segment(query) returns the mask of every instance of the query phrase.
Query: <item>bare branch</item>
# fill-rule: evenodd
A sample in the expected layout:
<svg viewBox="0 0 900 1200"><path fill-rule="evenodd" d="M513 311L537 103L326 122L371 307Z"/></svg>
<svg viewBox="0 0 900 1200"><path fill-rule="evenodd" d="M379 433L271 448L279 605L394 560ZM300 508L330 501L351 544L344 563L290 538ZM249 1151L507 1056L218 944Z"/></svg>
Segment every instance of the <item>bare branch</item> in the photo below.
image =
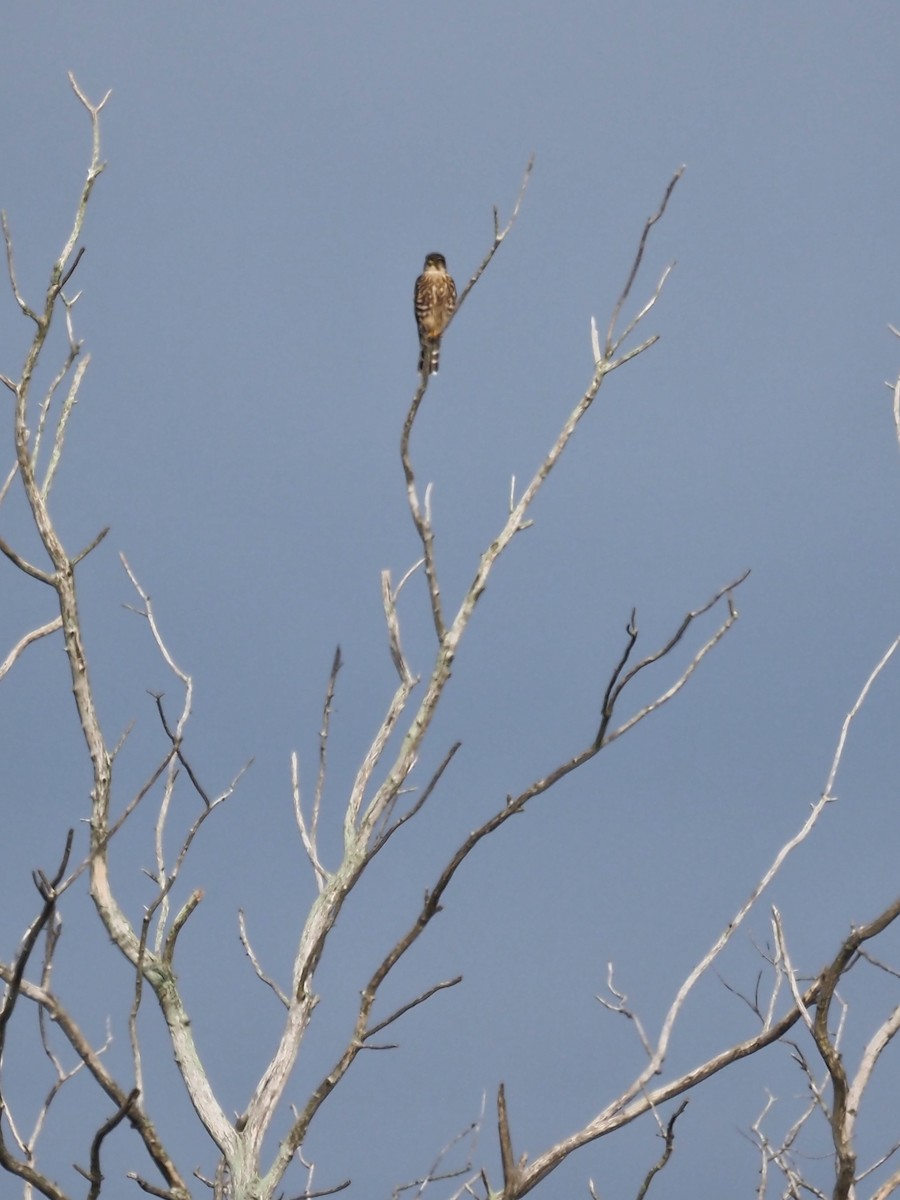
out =
<svg viewBox="0 0 900 1200"><path fill-rule="evenodd" d="M838 741L822 796L816 808L834 799L833 788L840 765L850 728L852 724L866 700L873 685L900 645L900 634L888 648L870 673L864 685L847 715L842 725Z"/></svg>
<svg viewBox="0 0 900 1200"><path fill-rule="evenodd" d="M395 592L392 587L390 570L382 570L382 599L389 638L389 647L392 661L402 682L412 685L415 681L403 654L400 637L399 619L396 606L397 597L402 587L415 568L411 568L404 576ZM418 563L425 563L422 558Z"/></svg>
<svg viewBox="0 0 900 1200"><path fill-rule="evenodd" d="M871 1200L886 1200L900 1188L900 1169L897 1169L872 1195Z"/></svg>
<svg viewBox="0 0 900 1200"><path fill-rule="evenodd" d="M498 1135L501 1157L501 1163L504 1185L504 1196L513 1197L519 1195L519 1180L526 1160L524 1156L517 1161L514 1156L505 1095L505 1085L501 1083L498 1090L497 1104L498 1120Z"/></svg>
<svg viewBox="0 0 900 1200"><path fill-rule="evenodd" d="M394 1010L390 1015L367 1029L364 1040L370 1039L413 1009L424 1003L439 992L457 986L463 978L460 974L452 979L443 981L427 989L417 997Z"/></svg>
<svg viewBox="0 0 900 1200"><path fill-rule="evenodd" d="M100 1155L103 1141L122 1121L136 1102L139 1094L138 1089L133 1089L126 1098L125 1102L117 1110L98 1130L92 1142L90 1157L90 1170L86 1171L76 1165L76 1169L90 1182L91 1186L88 1193L88 1200L97 1200L100 1194L104 1178L101 1168Z"/></svg>
<svg viewBox="0 0 900 1200"><path fill-rule="evenodd" d="M4 209L0 214L0 220L4 237L6 252L7 270L10 283L15 300L24 315L30 319L36 324L40 325L40 319L35 311L27 304L19 290L16 275L12 239L7 214ZM17 387L11 381L5 380L8 387L15 392Z"/></svg>
<svg viewBox="0 0 900 1200"><path fill-rule="evenodd" d="M18 461L16 461L9 471L5 480L0 488L0 505L4 501L15 478L18 472ZM13 384L13 391L16 391L15 387ZM10 382L4 379L4 382Z"/></svg>
<svg viewBox="0 0 900 1200"><path fill-rule="evenodd" d="M23 636L10 652L0 666L0 679L3 679L20 656L28 646L41 638L58 631L62 626L62 618L58 615L53 620Z"/></svg>
<svg viewBox="0 0 900 1200"><path fill-rule="evenodd" d="M307 827L302 808L300 788L298 756L295 751L291 757L291 784L295 818L307 856L314 869L318 891L322 891L328 879L328 874L319 859L314 833Z"/></svg>
<svg viewBox="0 0 900 1200"><path fill-rule="evenodd" d="M647 219L638 246L627 281L613 310L608 328L604 358L608 359L612 358L625 337L632 331L639 318L632 322L625 333L614 343L615 330L619 317L639 271L649 236L653 226L663 217L674 188L684 173L685 167L681 166L675 173L667 186L661 203L656 213ZM671 268L667 268L657 290L657 296L666 276Z"/></svg>
<svg viewBox="0 0 900 1200"><path fill-rule="evenodd" d="M657 302L664 286L675 264L671 263L666 266L653 293L642 309L638 312L618 338L605 357L600 353L599 338L595 319L591 317L591 339L595 368L606 362L608 371L619 368L658 341L658 335L652 335L638 346L626 352L618 359L614 357L619 349L642 320L646 317Z"/></svg>
<svg viewBox="0 0 900 1200"><path fill-rule="evenodd" d="M618 991L613 982L613 965L610 961L607 965L607 988L614 998L612 1002L599 995L595 997L603 1007L609 1011L625 1016L633 1025L643 1048L649 1059L652 1054L652 1047L639 1017L628 1005L628 998L626 994Z"/></svg>
<svg viewBox="0 0 900 1200"><path fill-rule="evenodd" d="M647 1085L663 1061L674 1014L679 1010L687 991L697 976L696 968L680 990L665 1020L654 1060L628 1088L582 1129L558 1142L523 1169L516 1197L524 1196L551 1173L577 1149L622 1127L669 1100L679 1097L731 1064L756 1053L782 1038L801 1017L800 1008L795 1005L781 1018L754 1036L731 1046L675 1079L651 1089ZM833 992L833 986L853 959L863 943L877 936L900 916L900 897L872 921L855 930L848 936L834 960L801 995L802 1006L809 1010Z"/></svg>
<svg viewBox="0 0 900 1200"><path fill-rule="evenodd" d="M170 967L173 960L176 942L177 938L183 927L204 896L203 890L198 888L193 891L173 921L167 936L163 959L164 964Z"/></svg>
<svg viewBox="0 0 900 1200"><path fill-rule="evenodd" d="M413 521L423 549L423 560L430 599L432 616L438 643L442 643L446 635L446 630L434 551L434 538L430 508L430 483L426 491L427 502L424 509L420 506L413 467L411 462L409 446L413 425L426 389L429 375L423 374L407 415L401 437L401 458L406 482L408 503Z"/></svg>
<svg viewBox="0 0 900 1200"><path fill-rule="evenodd" d="M415 684L414 679L409 682L401 681L391 700L386 714L364 758L353 783L344 824L345 852L349 852L356 843L358 832L365 845L378 823L391 808L399 792L399 787L389 795L385 795L381 787L364 814L358 831L356 826L370 779L406 707L407 702ZM414 758L409 765L410 771L414 764Z"/></svg>
<svg viewBox="0 0 900 1200"><path fill-rule="evenodd" d="M274 992L285 1008L289 1008L289 1001L286 995L274 980L263 971L250 943L246 928L244 910L238 909L239 935L241 943L258 977Z"/></svg>
<svg viewBox="0 0 900 1200"><path fill-rule="evenodd" d="M106 526L100 531L83 550L77 553L72 560L72 565L75 566L85 558L102 542L109 532L110 527Z"/></svg>
<svg viewBox="0 0 900 1200"><path fill-rule="evenodd" d="M405 1192L414 1191L416 1200L420 1200L429 1185L435 1182L456 1179L463 1175L471 1174L473 1153L479 1137L484 1116L485 1099L483 1096L481 1112L478 1119L448 1141L440 1150L422 1178L394 1187L391 1200L398 1200ZM466 1139L472 1139L472 1148L465 1163L460 1167L441 1170L442 1165L451 1151ZM458 1200L461 1195L467 1191L476 1176L461 1187L449 1200Z"/></svg>
<svg viewBox="0 0 900 1200"><path fill-rule="evenodd" d="M732 593L749 577L748 570L720 590L707 602L699 608L688 612L671 638L658 650L647 656L627 673L622 674L637 640L638 632L635 622L636 613L634 609L627 627L628 643L611 680L604 699L601 721L596 740L597 745L609 744L676 695L694 672L708 652L719 642L736 621L738 614L732 602ZM694 621L711 610L724 596L728 600L729 615L719 628L695 655L683 673L669 689L643 708L612 733L607 732L617 701L626 687L643 671L668 655L681 641Z"/></svg>
<svg viewBox="0 0 900 1200"><path fill-rule="evenodd" d="M339 644L335 650L322 710L322 719L319 735L319 759L311 823L311 840L314 848L316 844L319 818L324 792L327 768L327 751L329 731L338 674L343 664Z"/></svg>
<svg viewBox="0 0 900 1200"><path fill-rule="evenodd" d="M863 1094L870 1081L875 1068L882 1054L900 1030L900 1006L898 1004L874 1032L865 1047L858 1069L849 1086L847 1100L847 1109L849 1125L849 1131L852 1137L853 1127L861 1105Z"/></svg>
<svg viewBox="0 0 900 1200"><path fill-rule="evenodd" d="M773 926L779 961L783 964L782 968L788 981L795 1004L803 1021L810 1033L814 1033L813 1019L803 1001L800 991L796 973L791 963L786 943L779 910L773 905L772 910Z"/></svg>
<svg viewBox="0 0 900 1200"><path fill-rule="evenodd" d="M76 401L82 379L92 359L87 353L81 360L75 370L57 425L53 446L44 481L41 487L41 493L44 500L48 498L61 459L68 422ZM100 534L95 542L73 559L74 564L86 556L102 538L108 530ZM79 351L79 347L73 346L70 357L63 368L66 373L74 357ZM35 439L34 456L36 460L39 439ZM48 405L50 397L48 393Z"/></svg>
<svg viewBox="0 0 900 1200"><path fill-rule="evenodd" d="M61 279L59 284L60 290L66 286L77 268L85 252L85 248L83 245L78 251L73 262Z"/></svg>
<svg viewBox="0 0 900 1200"><path fill-rule="evenodd" d="M428 800L436 787L448 765L461 747L462 742L455 742L448 751L414 805L391 826L378 836L372 848L372 855L378 852L395 832L417 814ZM391 813L389 809L385 811L385 816L388 820Z"/></svg>
<svg viewBox="0 0 900 1200"><path fill-rule="evenodd" d="M518 217L533 170L535 157L533 153L527 164L512 212L505 226L500 230L498 211L496 206L493 211L494 221L494 233L492 245L471 277L459 294L456 307L457 312L492 260L503 241L509 234Z"/></svg>
<svg viewBox="0 0 900 1200"><path fill-rule="evenodd" d="M670 1117L663 1134L665 1144L663 1152L659 1159L649 1170L636 1196L636 1200L644 1200L655 1176L665 1168L674 1150L674 1130L676 1122L685 1110L688 1104L688 1100L684 1100Z"/></svg>
<svg viewBox="0 0 900 1200"><path fill-rule="evenodd" d="M26 933L7 980L9 984L0 1013L0 1057L3 1050L7 1028L19 995L27 964L40 934L52 918L57 902L56 886L63 878L71 852L74 832L69 829L60 864L52 878L48 880L42 872L35 872L33 876L35 884L44 902L42 909Z"/></svg>
<svg viewBox="0 0 900 1200"><path fill-rule="evenodd" d="M53 575L49 574L34 566L16 553L1 536L0 538L0 551L17 567L26 574L45 584L55 587L55 579Z"/></svg>
<svg viewBox="0 0 900 1200"><path fill-rule="evenodd" d="M201 784L181 749L182 741L181 735L170 728L163 709L161 693L151 693L155 702L160 721L165 733L171 742L174 753L184 768L195 790L202 800L207 809L211 808L213 803L208 794ZM184 721L179 720L179 726L183 728Z"/></svg>

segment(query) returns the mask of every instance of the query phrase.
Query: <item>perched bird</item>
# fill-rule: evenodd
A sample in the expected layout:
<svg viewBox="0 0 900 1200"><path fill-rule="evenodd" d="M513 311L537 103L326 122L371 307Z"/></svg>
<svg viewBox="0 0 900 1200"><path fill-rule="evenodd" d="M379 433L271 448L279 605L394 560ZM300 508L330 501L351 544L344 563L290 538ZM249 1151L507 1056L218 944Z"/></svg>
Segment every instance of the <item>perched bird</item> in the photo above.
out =
<svg viewBox="0 0 900 1200"><path fill-rule="evenodd" d="M430 253L426 257L422 274L417 279L414 292L414 304L421 349L418 367L420 374L437 374L439 369L441 337L456 307L457 297L456 285L447 270L445 258L441 253Z"/></svg>

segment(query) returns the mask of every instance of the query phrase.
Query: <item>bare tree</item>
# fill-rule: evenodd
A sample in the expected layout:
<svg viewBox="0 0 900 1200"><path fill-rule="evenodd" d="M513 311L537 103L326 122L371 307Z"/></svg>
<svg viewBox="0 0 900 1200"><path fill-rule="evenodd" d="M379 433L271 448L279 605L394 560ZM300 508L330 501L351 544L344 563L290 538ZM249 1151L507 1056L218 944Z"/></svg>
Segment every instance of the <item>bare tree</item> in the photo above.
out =
<svg viewBox="0 0 900 1200"><path fill-rule="evenodd" d="M671 273L668 266L630 319L624 316L638 280L648 238L662 219L682 172L677 170L643 232L604 337L592 321L593 376L532 477L520 491L512 479L507 517L474 565L470 581L455 612L442 591L429 489L420 486L411 449L416 420L431 378L422 373L401 431L400 452L410 512L422 553L397 582L385 570L381 583L388 649L398 679L338 815L324 806L330 724L343 658L335 653L323 703L317 778L312 796L303 800L297 756L292 757L293 812L317 893L298 929L290 981L280 982L263 969L241 915L238 934L254 969L284 1010L278 1043L239 1116L227 1115L199 1053L193 1032L202 1015L190 1011L174 967L179 937L204 896L200 881L176 909L172 897L203 827L237 790L243 770L221 791L209 792L192 763L188 741L194 683L167 645L147 588L124 558L123 565L155 647L181 690L180 711L173 717L160 694L155 699L162 748L143 784L127 795L115 789L113 768L122 744L111 743L100 722L78 602L78 575L106 529L73 552L63 544L50 502L70 420L89 361L75 333L75 302L69 289L83 253L79 243L92 190L102 171L99 119L109 96L93 104L70 76L73 90L90 119L93 150L74 220L40 306L31 307L17 284L10 225L2 218L14 302L34 331L19 374L0 377L14 398L14 461L0 496L21 488L43 557L42 565L0 536L0 550L14 569L35 582L35 597L51 596L54 612L16 639L0 670L0 680L36 640L61 633L91 781L91 812L87 846L69 830L56 870L34 872L37 911L12 959L0 964L5 990L0 1016L0 1068L15 1023L33 1010L55 1078L28 1133L0 1074L0 1167L23 1182L23 1193L61 1200L81 1193L81 1181L60 1185L41 1167L38 1149L54 1118L56 1098L76 1074L90 1076L107 1102L77 1167L92 1200L104 1191L103 1158L107 1142L125 1127L135 1131L145 1158L129 1175L147 1195L184 1200L195 1186L232 1200L268 1200L301 1174L303 1196L329 1194L350 1184L338 1177L318 1191L303 1149L311 1124L363 1051L375 1047L412 1010L461 982L458 976L439 980L386 1013L375 1012L387 978L428 929L457 873L478 845L674 697L738 620L734 596L748 573L740 573L676 622L664 644L644 651L634 611L597 700L597 716L589 738L558 750L557 765L514 794L505 795L459 845L449 847L425 897L362 988L353 1026L336 1058L301 1103L290 1104L289 1084L317 1002L317 969L345 903L377 855L438 793L459 746L448 745L430 775L417 771L459 649L495 565L529 523L532 504L609 377L658 341L642 331ZM772 914L773 944L750 1004L756 1028L685 1072L666 1076L670 1041L689 995L716 964L793 850L806 840L830 800L850 725L897 645L896 641L874 670L847 718L823 794L797 833L777 851L769 869L676 990L657 1034L649 1033L610 968L602 1006L628 1020L644 1051L644 1064L629 1083L576 1130L529 1159L516 1152L504 1085L497 1087L496 1112L502 1178L493 1180L470 1157L461 1171L447 1161L457 1139L443 1148L422 1178L397 1188L396 1195L448 1183L454 1194L514 1200L530 1193L578 1149L650 1113L665 1144L659 1162L648 1167L641 1198L672 1156L685 1097L703 1081L767 1047L804 1034L811 1049L796 1050L812 1097L808 1111L781 1140L753 1127L763 1164L761 1196L776 1167L790 1196L813 1190L792 1157L798 1136L818 1112L825 1115L833 1136L833 1195L848 1198L871 1173L879 1200L900 1186L900 1172L888 1173L889 1146L878 1164L860 1169L854 1147L854 1125L861 1098L900 1021L896 1006L872 1034L856 1073L845 1068L833 1019L840 981L863 959L882 972L867 948L900 914L899 900L844 938L834 959L805 979L791 961L788 935L776 910ZM101 928L117 948L133 983L129 1013L130 1069L112 1071L105 1046L93 1044L73 1017L53 969L64 903L75 903L74 882L85 875ZM215 1146L216 1169L198 1185L165 1144L146 1100L144 1053L137 1014L150 993L162 1015L180 1079L199 1125ZM139 922L132 921L111 877L118 835L137 808L155 806L151 899ZM434 641L431 664L415 668L404 651L398 597L421 569ZM495 209L492 244L459 296L462 306L514 226L528 186L530 163L511 214L504 224ZM68 348L40 399L34 391L54 318L64 321ZM193 795L194 814L173 856L167 850L173 799L184 788ZM331 864L319 840L324 828L341 830L342 852ZM633 683L659 676L654 699L632 705ZM49 1028L54 1025L74 1056L75 1068L65 1067ZM686 666L671 668L675 649L688 652ZM814 1055L825 1067L824 1081L815 1078Z"/></svg>

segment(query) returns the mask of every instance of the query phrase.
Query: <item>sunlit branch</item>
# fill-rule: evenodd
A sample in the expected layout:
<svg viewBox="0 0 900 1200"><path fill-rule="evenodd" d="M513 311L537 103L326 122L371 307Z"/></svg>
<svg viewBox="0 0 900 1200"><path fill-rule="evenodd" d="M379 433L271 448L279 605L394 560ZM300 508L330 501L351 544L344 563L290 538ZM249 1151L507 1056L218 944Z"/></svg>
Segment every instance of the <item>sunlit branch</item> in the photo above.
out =
<svg viewBox="0 0 900 1200"><path fill-rule="evenodd" d="M20 556L4 539L0 536L0 552L10 560L19 570L35 579L52 587L56 586L55 576L41 570Z"/></svg>
<svg viewBox="0 0 900 1200"><path fill-rule="evenodd" d="M327 881L329 875L319 860L315 831L308 828L303 812L301 799L298 756L295 751L291 756L291 786L295 818L304 848L315 874L318 889L321 893Z"/></svg>
<svg viewBox="0 0 900 1200"><path fill-rule="evenodd" d="M650 1041L646 1034L642 1023L636 1012L632 1010L628 1004L628 996L616 988L613 981L614 973L613 962L608 962L607 967L607 989L614 998L613 1002L600 995L595 996L599 1003L608 1011L625 1016L633 1025L639 1040L648 1058L652 1055L653 1051Z"/></svg>
<svg viewBox="0 0 900 1200"><path fill-rule="evenodd" d="M39 406L37 424L32 444L32 456L36 468L46 424L53 399L59 387L65 379L77 357L80 349L77 345L70 344L69 350L62 364L47 389L43 399ZM79 367L77 375L79 385L90 356L86 355ZM45 485L42 489L42 496L46 501L47 491ZM66 312L67 322L71 322L71 314L67 308Z"/></svg>
<svg viewBox="0 0 900 1200"><path fill-rule="evenodd" d="M354 780L344 824L345 849L349 850L356 842L357 833L361 833L364 844L390 804L395 800L396 793L385 799L380 792L368 806L363 816L358 831L356 826L363 803L365 792L374 771L405 709L416 680L411 677L408 681L402 679L392 698L387 712L366 754Z"/></svg>
<svg viewBox="0 0 900 1200"><path fill-rule="evenodd" d="M3 679L27 647L36 641L57 631L62 627L62 618L58 615L53 620L23 636L10 652L0 666L0 679Z"/></svg>
<svg viewBox="0 0 900 1200"><path fill-rule="evenodd" d="M786 942L781 918L777 907L772 906L772 920L778 959L788 983L794 1002L803 1022L811 1034L813 1031L813 1019L803 1002L796 972L792 964Z"/></svg>
<svg viewBox="0 0 900 1200"><path fill-rule="evenodd" d="M12 237L7 214L5 210L0 213L0 220L4 237L6 253L7 271L13 295L22 313L36 324L40 326L40 319L37 314L26 302L19 289L16 275ZM8 380L4 380L12 391L16 391L16 385Z"/></svg>
<svg viewBox="0 0 900 1200"><path fill-rule="evenodd" d="M900 634L890 645L870 673L854 703L843 722L823 793L814 811L834 799L833 788L843 755L848 735L853 722L866 700L873 685L900 645Z"/></svg>
<svg viewBox="0 0 900 1200"><path fill-rule="evenodd" d="M420 559L402 578L395 591L392 586L390 570L382 570L382 600L388 632L389 648L392 661L402 682L409 684L414 682L413 675L403 654L400 635L399 618L396 605L399 594L403 586L424 559Z"/></svg>

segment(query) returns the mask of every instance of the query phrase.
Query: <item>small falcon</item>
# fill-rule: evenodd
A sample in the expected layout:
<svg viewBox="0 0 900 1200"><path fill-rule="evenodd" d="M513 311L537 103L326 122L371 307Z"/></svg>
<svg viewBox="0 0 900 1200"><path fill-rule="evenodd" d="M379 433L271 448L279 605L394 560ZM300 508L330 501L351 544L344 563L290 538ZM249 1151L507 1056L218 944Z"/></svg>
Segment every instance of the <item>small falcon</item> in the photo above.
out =
<svg viewBox="0 0 900 1200"><path fill-rule="evenodd" d="M426 257L422 274L417 279L414 292L414 304L421 349L418 367L420 374L437 374L439 369L441 337L449 322L456 307L457 297L456 285L447 270L445 258L441 253L430 253Z"/></svg>

